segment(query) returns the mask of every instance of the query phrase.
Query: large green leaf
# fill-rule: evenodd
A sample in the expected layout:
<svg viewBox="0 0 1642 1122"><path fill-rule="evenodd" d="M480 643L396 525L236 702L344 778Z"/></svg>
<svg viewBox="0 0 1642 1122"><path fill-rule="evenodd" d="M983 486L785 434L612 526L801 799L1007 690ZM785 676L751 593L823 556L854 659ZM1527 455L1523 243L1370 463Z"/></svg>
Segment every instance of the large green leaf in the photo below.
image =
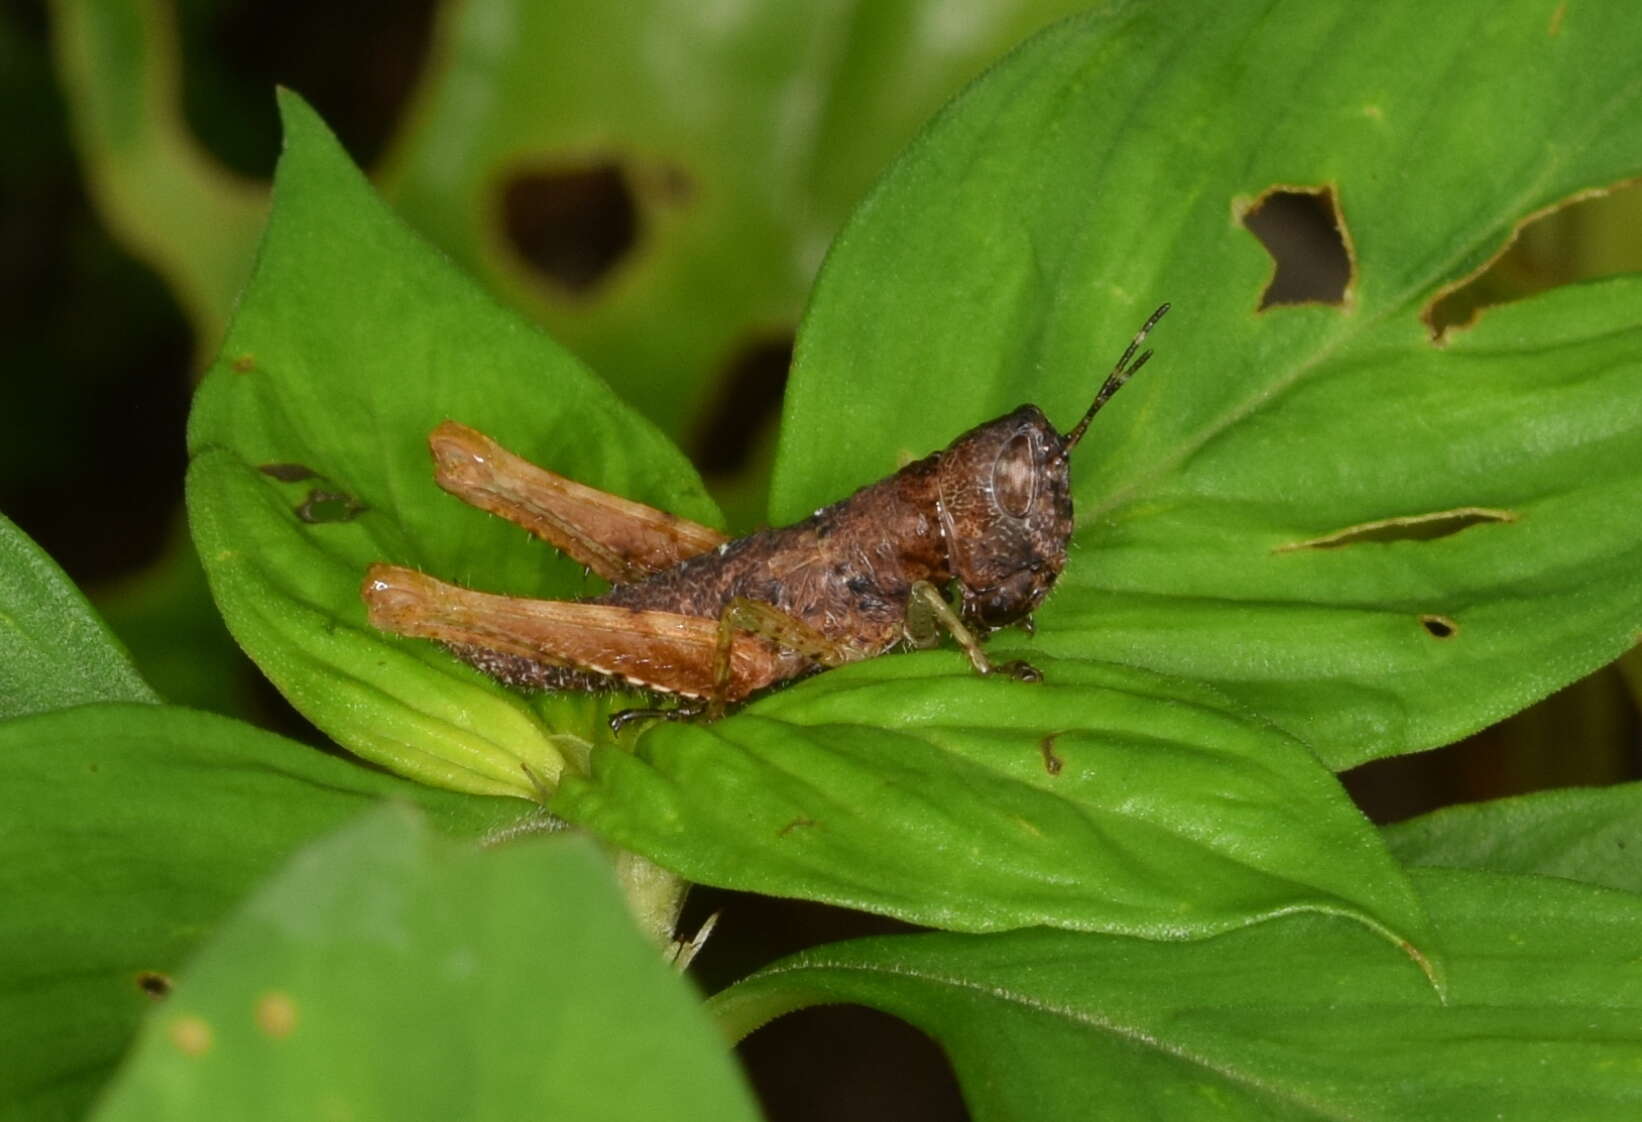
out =
<svg viewBox="0 0 1642 1122"><path fill-rule="evenodd" d="M392 811L379 813L310 847L240 909L188 968L172 998L148 1020L133 1057L95 1117L99 1119L519 1119L755 1119L756 1113L700 1006L628 919L604 858L586 840L543 839L481 854L438 847L416 818Z"/></svg>
<svg viewBox="0 0 1642 1122"><path fill-rule="evenodd" d="M893 167L836 242L805 319L783 427L772 506L775 521L792 519L1025 400L1069 426L1087 403L1104 367L1156 303L1176 306L1154 337L1158 357L1098 420L1072 465L1080 524L1062 585L1040 614L1039 648L1061 655L1114 659L1212 683L1307 741L1336 767L1448 742L1520 707L1618 655L1642 627L1642 409L1642 283L1635 277L1571 288L1490 312L1475 326L1434 347L1418 314L1430 299L1488 259L1526 216L1573 194L1642 173L1642 81L1630 47L1642 36L1642 9L1618 4L1550 10L1538 0L1436 7L1407 0L1375 5L1371 20L1353 5L1288 2L1212 6L1174 0L1110 5L1032 40L959 98ZM1341 305L1258 309L1271 263L1237 215L1273 185L1331 187L1339 201L1355 275Z"/></svg>
<svg viewBox="0 0 1642 1122"><path fill-rule="evenodd" d="M215 597L234 636L296 707L351 751L429 782L478 792L534 794L533 779L554 780L567 750L586 751L581 739L554 744L557 728L588 737L612 700L549 699L537 710L430 644L392 639L366 626L358 589L366 566L377 559L407 564L496 591L565 596L592 591L579 568L503 521L464 506L435 487L424 436L447 417L470 423L545 466L700 521L717 517L685 459L554 342L499 308L385 209L321 123L296 97L283 97L288 146L276 179L274 208L254 276L238 307L224 350L198 395L190 426L189 506L192 528ZM337 521L305 522L298 512L315 490L351 499L334 504ZM300 465L314 477L289 483L258 469L269 464Z"/></svg>
<svg viewBox="0 0 1642 1122"><path fill-rule="evenodd" d="M949 930L988 931L1039 925L1170 938L1198 937L1297 909L1343 912L1429 950L1430 939L1421 907L1373 830L1326 769L1301 744L1273 728L1229 713L1223 699L1199 686L1117 666L1044 660L1045 684L958 678L949 672L956 655L887 658L834 671L806 686L777 694L716 725L659 727L642 740L636 757L611 747L595 755L592 780L568 777L551 806L558 813L699 882L866 908Z"/></svg>
<svg viewBox="0 0 1642 1122"><path fill-rule="evenodd" d="M1040 930L989 936L925 935L831 944L778 963L713 999L714 1008L736 1036L790 1009L828 1002L866 1003L908 1020L943 1044L976 1119L1154 1118L1300 1120L1629 1120L1642 1111L1642 975L1636 967L1636 933L1642 923L1642 898L1550 879L1428 871L1416 875L1450 955L1452 992L1445 1006L1387 949L1350 924L1317 917L1290 917L1197 943L1172 944Z"/></svg>
<svg viewBox="0 0 1642 1122"><path fill-rule="evenodd" d="M6 776L0 819L0 1077L0 1119L76 1119L125 1048L149 999L143 984L159 985L251 886L297 848L384 797L416 798L449 832L470 836L518 824L526 806L513 800L480 799L436 791L365 769L238 722L170 706L93 705L0 722L0 767Z"/></svg>
<svg viewBox="0 0 1642 1122"><path fill-rule="evenodd" d="M0 514L0 719L102 701L158 701L154 691L144 682L126 652L62 570L11 521Z"/></svg>
<svg viewBox="0 0 1642 1122"><path fill-rule="evenodd" d="M1404 864L1473 868L1564 877L1642 894L1642 784L1630 783L1611 787L1554 790L1505 799L1447 807L1386 828L1383 833L1392 852Z"/></svg>

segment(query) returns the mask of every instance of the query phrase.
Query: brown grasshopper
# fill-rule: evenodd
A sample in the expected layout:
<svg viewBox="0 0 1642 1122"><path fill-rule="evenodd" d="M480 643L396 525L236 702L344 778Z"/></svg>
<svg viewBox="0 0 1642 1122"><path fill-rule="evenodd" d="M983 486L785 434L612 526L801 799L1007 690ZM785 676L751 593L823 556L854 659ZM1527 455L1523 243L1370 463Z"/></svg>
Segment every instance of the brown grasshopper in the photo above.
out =
<svg viewBox="0 0 1642 1122"><path fill-rule="evenodd" d="M608 593L581 601L526 600L468 590L385 562L370 565L361 589L371 623L384 631L442 641L455 655L506 685L533 690L596 690L634 686L687 699L675 710L629 710L612 717L613 730L635 716L719 716L726 706L788 679L884 653L901 642L932 647L942 627L954 637L979 675L1003 672L1024 680L1039 680L1039 672L1021 661L993 665L979 641L989 630L1029 620L1063 568L1073 524L1068 458L1101 407L1152 355L1135 351L1170 306L1164 304L1144 323L1075 427L1063 435L1030 403L970 430L936 452L795 524L731 540L714 530L534 467L473 429L446 420L428 438L440 487L468 503L517 523L612 583ZM956 612L941 590L954 583L961 598Z"/></svg>

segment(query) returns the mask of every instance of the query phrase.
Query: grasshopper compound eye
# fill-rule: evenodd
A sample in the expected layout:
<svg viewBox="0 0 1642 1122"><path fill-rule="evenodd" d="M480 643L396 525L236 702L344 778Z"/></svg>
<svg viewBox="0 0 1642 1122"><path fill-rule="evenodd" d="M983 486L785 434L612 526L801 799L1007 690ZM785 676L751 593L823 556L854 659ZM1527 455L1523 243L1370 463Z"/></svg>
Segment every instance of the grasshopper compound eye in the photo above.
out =
<svg viewBox="0 0 1642 1122"><path fill-rule="evenodd" d="M1040 469L1038 451L1030 431L1023 431L1014 435L1005 445L993 466L992 479L992 492L994 501L1003 513L1017 519L1025 518L1031 510Z"/></svg>

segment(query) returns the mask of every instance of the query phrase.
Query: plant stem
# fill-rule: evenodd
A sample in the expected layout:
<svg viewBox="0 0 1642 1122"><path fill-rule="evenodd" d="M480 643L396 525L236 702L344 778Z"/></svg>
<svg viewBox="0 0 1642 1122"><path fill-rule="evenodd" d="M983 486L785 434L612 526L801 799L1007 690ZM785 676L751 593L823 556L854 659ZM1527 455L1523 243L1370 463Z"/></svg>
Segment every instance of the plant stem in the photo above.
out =
<svg viewBox="0 0 1642 1122"><path fill-rule="evenodd" d="M631 913L643 933L660 948L667 949L673 941L675 928L690 886L688 882L634 853L618 850L615 854L616 873Z"/></svg>

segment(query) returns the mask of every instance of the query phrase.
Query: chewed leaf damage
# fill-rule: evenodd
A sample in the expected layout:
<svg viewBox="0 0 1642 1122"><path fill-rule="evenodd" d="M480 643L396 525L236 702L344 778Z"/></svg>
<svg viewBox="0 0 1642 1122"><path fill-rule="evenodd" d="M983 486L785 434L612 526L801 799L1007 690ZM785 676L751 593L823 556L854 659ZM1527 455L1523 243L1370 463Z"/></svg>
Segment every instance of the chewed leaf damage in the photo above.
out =
<svg viewBox="0 0 1642 1122"><path fill-rule="evenodd" d="M1515 522L1519 517L1514 511L1474 506L1414 515L1393 517L1354 525L1317 537L1276 546L1272 552L1281 553L1310 549L1328 549L1368 543L1385 543L1399 541L1430 541L1453 535L1478 524Z"/></svg>

